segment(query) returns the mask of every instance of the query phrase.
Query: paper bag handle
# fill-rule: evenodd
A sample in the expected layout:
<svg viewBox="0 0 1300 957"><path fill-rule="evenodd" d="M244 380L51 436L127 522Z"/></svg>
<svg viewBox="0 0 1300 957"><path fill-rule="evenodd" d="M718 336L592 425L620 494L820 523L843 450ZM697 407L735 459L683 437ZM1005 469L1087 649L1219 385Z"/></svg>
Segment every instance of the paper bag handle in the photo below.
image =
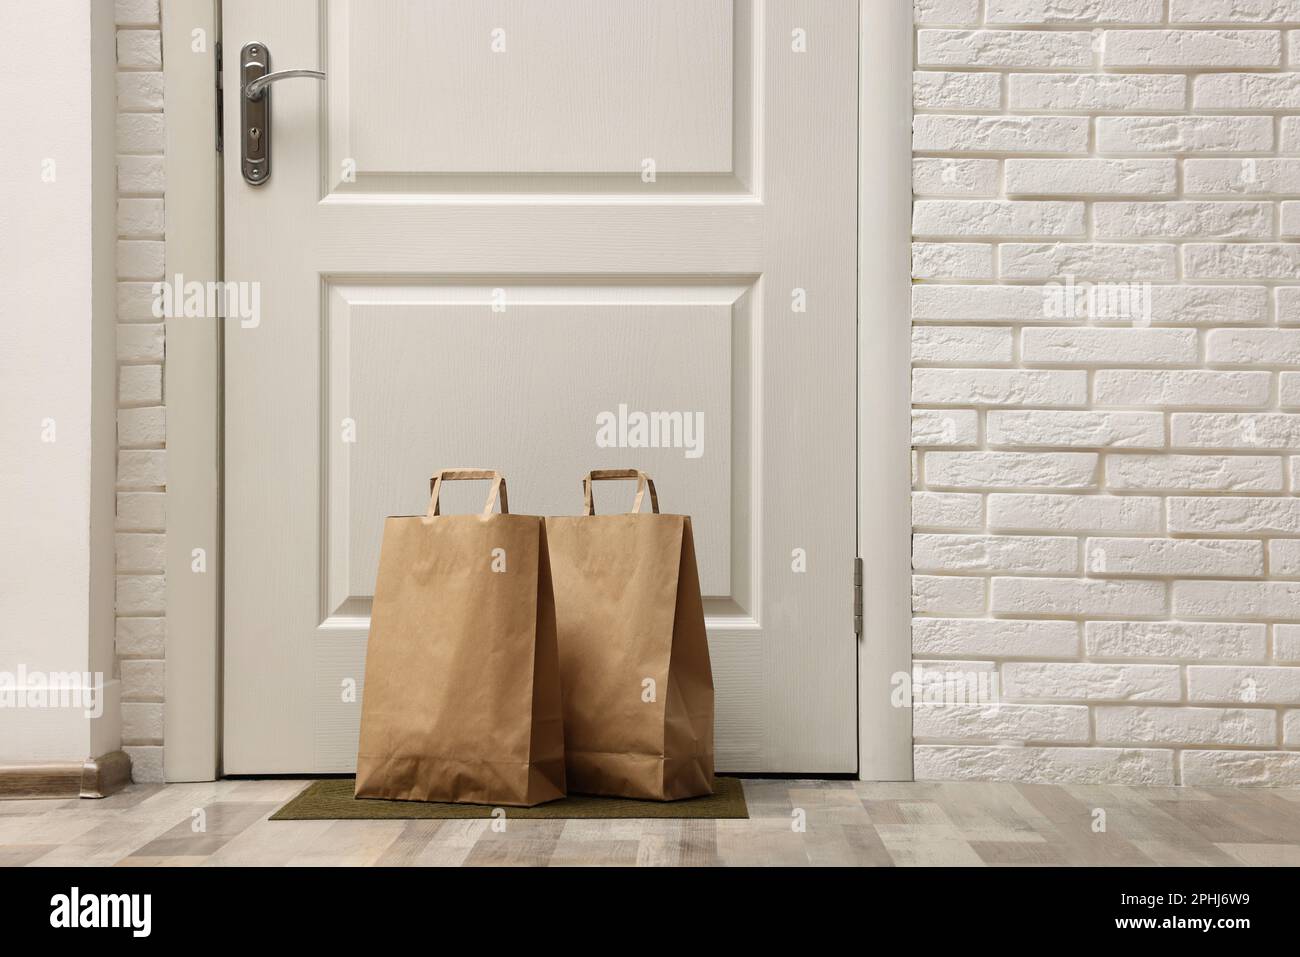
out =
<svg viewBox="0 0 1300 957"><path fill-rule="evenodd" d="M638 469L627 468L623 469L607 469L590 471L583 479L584 503L584 514L590 516L595 514L592 487L593 481L634 479L638 481L636 497L630 513L639 513L645 493L649 491L652 513L659 514L659 506L656 489L653 480L644 472Z"/></svg>
<svg viewBox="0 0 1300 957"><path fill-rule="evenodd" d="M430 479L430 500L427 513L428 518L440 515L440 494L442 481L491 480L492 482L482 514L487 515L492 513L494 506L499 498L501 514L508 514L508 505L506 481L502 475L495 470L470 468L454 468L437 471Z"/></svg>

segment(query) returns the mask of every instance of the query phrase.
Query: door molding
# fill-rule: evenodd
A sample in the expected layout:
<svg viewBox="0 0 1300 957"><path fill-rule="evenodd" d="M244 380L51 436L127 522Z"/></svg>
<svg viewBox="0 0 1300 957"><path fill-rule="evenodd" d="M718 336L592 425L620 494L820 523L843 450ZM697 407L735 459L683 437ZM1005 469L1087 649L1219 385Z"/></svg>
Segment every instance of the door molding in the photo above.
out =
<svg viewBox="0 0 1300 957"><path fill-rule="evenodd" d="M858 638L858 714L859 778L866 780L910 780L912 776L911 711L891 705L895 675L910 672L910 393L911 40L912 0L860 0L858 216L857 538L864 569L863 635ZM221 325L213 320L179 319L166 321L167 484L165 777L169 781L213 780L220 774L221 682ZM220 29L220 0L162 0L163 72L169 101L187 106L166 112L166 276L207 281L221 278L222 219L221 156L214 150L216 105L214 52ZM195 29L207 31L206 56L191 51ZM194 548L205 549L207 571L191 570ZM851 601L852 578L845 568L845 601Z"/></svg>

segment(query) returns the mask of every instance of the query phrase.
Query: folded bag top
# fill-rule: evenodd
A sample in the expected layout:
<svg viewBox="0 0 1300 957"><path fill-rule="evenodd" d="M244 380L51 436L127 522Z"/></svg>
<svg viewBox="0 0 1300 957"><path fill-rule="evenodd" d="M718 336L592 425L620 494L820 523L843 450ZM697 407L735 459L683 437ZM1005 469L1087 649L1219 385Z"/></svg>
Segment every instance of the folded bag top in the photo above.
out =
<svg viewBox="0 0 1300 957"><path fill-rule="evenodd" d="M660 513L655 482L638 469L593 470L583 480L584 516L546 518L555 595L565 727L566 781L571 792L667 800L713 793L714 694L690 517ZM631 513L595 515L594 482L633 479L638 483ZM648 496L650 512L640 512Z"/></svg>
<svg viewBox="0 0 1300 957"><path fill-rule="evenodd" d="M530 806L565 795L562 719L552 589L544 523L540 517L509 514L505 479L493 469L446 469L431 477L429 503L425 515L388 517L385 526L368 639L355 796L360 797ZM489 480L491 484L483 512L469 515L442 515L439 498L444 481Z"/></svg>

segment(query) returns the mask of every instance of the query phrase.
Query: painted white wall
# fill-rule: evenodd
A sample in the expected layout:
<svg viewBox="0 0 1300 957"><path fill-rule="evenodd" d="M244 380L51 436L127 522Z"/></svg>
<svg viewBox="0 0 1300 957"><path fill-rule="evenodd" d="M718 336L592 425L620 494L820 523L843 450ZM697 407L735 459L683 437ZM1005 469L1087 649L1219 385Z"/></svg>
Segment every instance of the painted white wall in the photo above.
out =
<svg viewBox="0 0 1300 957"><path fill-rule="evenodd" d="M0 499L0 672L103 672L106 680L104 717L92 722L80 709L0 708L0 763L85 760L118 746L117 684L113 677L113 482L115 433L112 396L115 343L113 312L113 66L112 5L92 0L52 0L39 4L4 0L0 50L0 113L19 135L0 136L0 231L6 251L0 263Z"/></svg>

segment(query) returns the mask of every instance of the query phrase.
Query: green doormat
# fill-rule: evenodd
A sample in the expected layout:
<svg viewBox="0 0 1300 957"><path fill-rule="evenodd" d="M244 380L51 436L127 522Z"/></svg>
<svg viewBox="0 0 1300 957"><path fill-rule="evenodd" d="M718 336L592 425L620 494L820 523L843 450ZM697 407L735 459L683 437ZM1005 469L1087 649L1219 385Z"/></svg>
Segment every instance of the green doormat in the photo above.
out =
<svg viewBox="0 0 1300 957"><path fill-rule="evenodd" d="M505 808L507 816L513 819L699 818L706 819L745 819L749 817L742 783L739 779L719 777L715 779L715 793L710 796L665 802L580 795L573 795L530 808ZM474 819L491 817L493 806L449 803L434 803L354 798L354 778L315 781L271 816L271 820Z"/></svg>

